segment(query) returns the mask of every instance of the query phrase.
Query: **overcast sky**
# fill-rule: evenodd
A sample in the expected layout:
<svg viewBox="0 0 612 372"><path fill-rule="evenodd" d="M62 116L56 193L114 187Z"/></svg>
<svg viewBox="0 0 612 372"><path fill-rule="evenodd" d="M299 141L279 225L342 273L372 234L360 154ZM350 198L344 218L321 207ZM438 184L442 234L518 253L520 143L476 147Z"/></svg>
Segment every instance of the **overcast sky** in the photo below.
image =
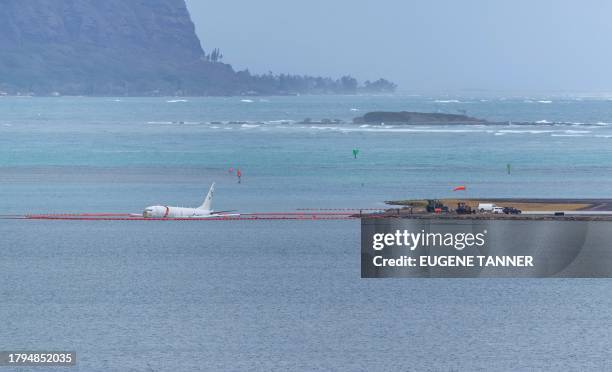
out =
<svg viewBox="0 0 612 372"><path fill-rule="evenodd" d="M399 83L401 90L420 92L449 92L471 90L534 92L589 92L612 91L612 1L604 0L460 0L310 0L306 1L276 0L186 0L205 51L218 46L225 55L225 61L239 69L248 68L253 72L281 72L330 76L352 75L362 80L384 77Z"/></svg>

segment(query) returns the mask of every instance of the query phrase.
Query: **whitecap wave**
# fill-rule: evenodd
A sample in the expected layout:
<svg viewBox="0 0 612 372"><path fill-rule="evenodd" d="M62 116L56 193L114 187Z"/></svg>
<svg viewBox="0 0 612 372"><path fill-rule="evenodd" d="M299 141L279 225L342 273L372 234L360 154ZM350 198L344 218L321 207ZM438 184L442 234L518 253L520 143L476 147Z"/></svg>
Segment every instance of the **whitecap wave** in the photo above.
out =
<svg viewBox="0 0 612 372"><path fill-rule="evenodd" d="M569 134L586 134L591 133L591 131L579 130L567 130L563 132Z"/></svg>
<svg viewBox="0 0 612 372"><path fill-rule="evenodd" d="M246 103L253 103L254 101L250 99L242 99L241 102Z"/></svg>
<svg viewBox="0 0 612 372"><path fill-rule="evenodd" d="M539 100L538 103L547 104L549 104L553 102L554 101L548 100Z"/></svg>
<svg viewBox="0 0 612 372"><path fill-rule="evenodd" d="M449 100L436 100L433 102L438 103L462 103L458 100L453 99Z"/></svg>
<svg viewBox="0 0 612 372"><path fill-rule="evenodd" d="M499 133L510 134L539 134L552 133L555 131L549 130L501 130L497 132Z"/></svg>
<svg viewBox="0 0 612 372"><path fill-rule="evenodd" d="M378 127L369 127L365 128L359 127L348 127L350 126L336 127L310 126L311 129L330 131L336 131L344 133L355 132L387 133L480 133L484 132L483 130L467 129L453 129L449 128L431 129L427 129L405 128L406 127L396 128L392 126Z"/></svg>
<svg viewBox="0 0 612 372"><path fill-rule="evenodd" d="M173 100L168 100L167 103L182 103L189 102L188 100L182 99L175 99Z"/></svg>
<svg viewBox="0 0 612 372"><path fill-rule="evenodd" d="M582 134L561 134L555 133L557 134L551 134L551 137L583 137L586 135Z"/></svg>

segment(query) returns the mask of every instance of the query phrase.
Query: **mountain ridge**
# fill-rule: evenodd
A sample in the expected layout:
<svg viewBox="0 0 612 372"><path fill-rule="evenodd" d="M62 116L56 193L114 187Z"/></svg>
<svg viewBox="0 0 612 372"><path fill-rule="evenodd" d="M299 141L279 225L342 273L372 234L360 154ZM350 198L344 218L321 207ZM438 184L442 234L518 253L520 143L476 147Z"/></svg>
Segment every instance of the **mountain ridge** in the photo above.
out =
<svg viewBox="0 0 612 372"><path fill-rule="evenodd" d="M0 92L7 94L66 95L209 95L335 93L355 92L359 89L355 80L349 77L334 79L291 75L252 75L247 71L235 71L229 64L223 63L217 49L214 59L203 50L184 0L2 0L0 20ZM395 86L383 79L362 87L377 91Z"/></svg>

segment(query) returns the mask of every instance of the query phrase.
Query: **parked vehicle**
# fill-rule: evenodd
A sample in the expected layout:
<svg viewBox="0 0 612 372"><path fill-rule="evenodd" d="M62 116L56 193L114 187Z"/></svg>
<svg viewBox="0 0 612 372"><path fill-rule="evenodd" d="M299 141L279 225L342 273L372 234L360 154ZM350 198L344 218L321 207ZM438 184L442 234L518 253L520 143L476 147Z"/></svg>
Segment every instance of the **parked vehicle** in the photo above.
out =
<svg viewBox="0 0 612 372"><path fill-rule="evenodd" d="M504 208L495 206L495 208L494 206L491 212L495 214L504 214Z"/></svg>
<svg viewBox="0 0 612 372"><path fill-rule="evenodd" d="M521 214L522 212L522 211L516 208L512 207L504 207L503 210L504 213L507 214Z"/></svg>
<svg viewBox="0 0 612 372"><path fill-rule="evenodd" d="M492 212L495 207L498 207L494 204L490 203L479 203L478 208L478 209L481 213L484 212Z"/></svg>

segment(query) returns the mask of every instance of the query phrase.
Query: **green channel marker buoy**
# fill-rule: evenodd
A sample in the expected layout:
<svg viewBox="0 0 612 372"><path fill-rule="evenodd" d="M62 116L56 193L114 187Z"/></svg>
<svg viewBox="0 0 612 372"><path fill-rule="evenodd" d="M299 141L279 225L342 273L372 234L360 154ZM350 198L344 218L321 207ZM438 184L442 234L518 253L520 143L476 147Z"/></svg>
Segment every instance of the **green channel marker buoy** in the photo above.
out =
<svg viewBox="0 0 612 372"><path fill-rule="evenodd" d="M353 152L352 150L354 158L357 159L358 153L359 155L359 150L357 149L353 149Z"/></svg>

